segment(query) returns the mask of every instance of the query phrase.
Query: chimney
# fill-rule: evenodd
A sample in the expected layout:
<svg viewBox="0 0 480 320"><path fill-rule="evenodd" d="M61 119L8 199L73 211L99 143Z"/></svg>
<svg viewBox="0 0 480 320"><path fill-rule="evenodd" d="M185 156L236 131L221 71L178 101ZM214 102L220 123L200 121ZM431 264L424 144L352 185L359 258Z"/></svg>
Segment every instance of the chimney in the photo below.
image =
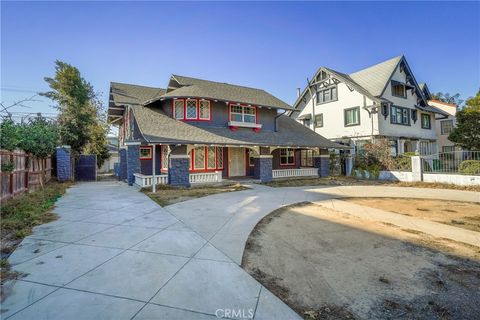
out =
<svg viewBox="0 0 480 320"><path fill-rule="evenodd" d="M301 94L301 88L297 88L297 98L299 98Z"/></svg>

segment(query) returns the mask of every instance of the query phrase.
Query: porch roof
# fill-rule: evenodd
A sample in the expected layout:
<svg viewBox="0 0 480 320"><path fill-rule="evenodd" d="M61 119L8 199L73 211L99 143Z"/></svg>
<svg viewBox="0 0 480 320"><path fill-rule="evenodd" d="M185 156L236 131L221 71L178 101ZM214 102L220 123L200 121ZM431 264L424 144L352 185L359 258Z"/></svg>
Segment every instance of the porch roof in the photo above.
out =
<svg viewBox="0 0 480 320"><path fill-rule="evenodd" d="M136 106L132 106L135 118L140 131L146 142L153 143L180 144L198 144L231 145L270 146L307 147L332 148L345 149L346 147L333 142L325 138L302 125L290 117L282 115L278 117L277 126L277 131L266 131L255 132L251 129L241 128L234 132L227 127L200 127L168 117L163 111L148 107Z"/></svg>

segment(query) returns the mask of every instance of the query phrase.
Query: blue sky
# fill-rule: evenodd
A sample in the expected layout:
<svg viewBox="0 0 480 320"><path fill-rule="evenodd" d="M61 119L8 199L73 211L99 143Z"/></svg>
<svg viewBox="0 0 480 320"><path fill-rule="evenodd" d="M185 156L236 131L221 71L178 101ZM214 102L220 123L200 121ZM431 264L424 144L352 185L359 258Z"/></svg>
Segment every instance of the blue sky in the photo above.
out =
<svg viewBox="0 0 480 320"><path fill-rule="evenodd" d="M480 2L240 2L180 2L1 2L1 74L2 102L8 104L47 89L43 76L53 76L55 59L59 59L78 67L84 76L98 91L103 92L103 99L107 104L109 82L114 81L165 87L171 73L261 88L292 104L295 99L297 86L302 88L320 65L349 73L404 53L418 81L428 83L431 91L459 92L463 98L474 95L480 86ZM24 112L55 112L50 101L41 98L28 109L13 109Z"/></svg>

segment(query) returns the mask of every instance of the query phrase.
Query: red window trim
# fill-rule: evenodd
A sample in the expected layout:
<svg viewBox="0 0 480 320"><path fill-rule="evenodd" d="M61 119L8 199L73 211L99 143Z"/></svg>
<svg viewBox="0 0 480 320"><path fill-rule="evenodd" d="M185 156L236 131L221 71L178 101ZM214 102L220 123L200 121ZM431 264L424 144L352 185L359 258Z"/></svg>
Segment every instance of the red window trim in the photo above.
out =
<svg viewBox="0 0 480 320"><path fill-rule="evenodd" d="M152 160L153 158L153 147L151 146L140 146L139 151L139 156L140 160ZM140 149L150 149L150 152L151 156L149 157L141 157Z"/></svg>
<svg viewBox="0 0 480 320"><path fill-rule="evenodd" d="M236 103L231 103L231 101L228 105L229 121L230 123L231 119L231 107L233 106L237 106L250 107L255 109L255 124L258 124L258 107L256 106L244 104Z"/></svg>
<svg viewBox="0 0 480 320"><path fill-rule="evenodd" d="M218 165L218 153L219 151L223 152L224 147L214 147L216 148L215 159L215 168L208 168L208 155L207 146L203 146L204 150L204 167L202 168L195 168L195 148L191 150L190 168L189 169L190 172L207 172L222 171L224 168L224 166L220 167ZM223 163L225 163L225 158L223 158ZM221 155L224 156L224 154Z"/></svg>
<svg viewBox="0 0 480 320"><path fill-rule="evenodd" d="M211 101L207 99L197 98L179 98L177 99L172 99L172 118L176 119L177 120L186 122L191 121L201 122L206 121L211 121L212 117L211 108ZM187 118L186 105L186 101L189 100L195 100L196 102L196 118ZM179 119L175 118L175 101L176 101L179 100L183 101L184 115L184 117ZM206 118L200 118L200 101L208 101L209 115L208 119Z"/></svg>
<svg viewBox="0 0 480 320"><path fill-rule="evenodd" d="M293 148L280 148L279 151L279 165L285 167L297 166L296 165L296 150ZM281 149L289 149L293 150L293 164L282 164L281 161L282 156L281 155Z"/></svg>

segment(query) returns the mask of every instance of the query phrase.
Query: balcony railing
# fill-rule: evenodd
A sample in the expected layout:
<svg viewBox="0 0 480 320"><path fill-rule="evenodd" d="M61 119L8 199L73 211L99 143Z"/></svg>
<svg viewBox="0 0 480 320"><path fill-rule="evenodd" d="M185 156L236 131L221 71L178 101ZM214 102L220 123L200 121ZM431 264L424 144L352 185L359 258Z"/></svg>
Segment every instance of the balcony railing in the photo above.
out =
<svg viewBox="0 0 480 320"><path fill-rule="evenodd" d="M318 176L318 168L302 168L298 169L288 169L272 170L272 178L274 179L278 178L299 177L303 177Z"/></svg>

